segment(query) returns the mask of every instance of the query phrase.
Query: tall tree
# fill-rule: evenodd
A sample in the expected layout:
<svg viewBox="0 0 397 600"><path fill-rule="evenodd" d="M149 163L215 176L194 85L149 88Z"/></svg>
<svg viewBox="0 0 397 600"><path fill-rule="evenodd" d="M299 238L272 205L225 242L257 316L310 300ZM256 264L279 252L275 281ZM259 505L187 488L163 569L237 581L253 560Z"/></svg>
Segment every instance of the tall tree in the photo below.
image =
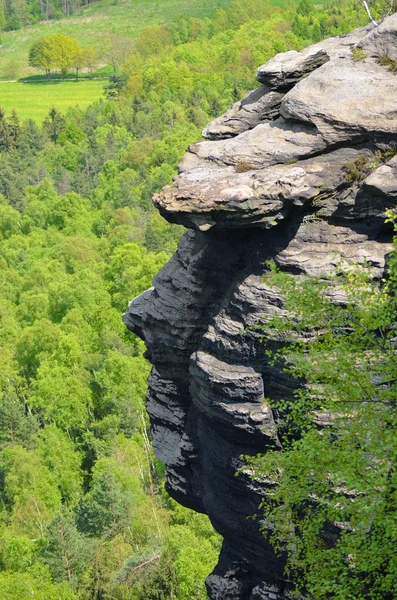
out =
<svg viewBox="0 0 397 600"><path fill-rule="evenodd" d="M118 534L124 531L128 526L132 516L132 498L131 494L124 492L115 477L112 471L108 470L96 474L92 489L80 505L77 512L77 521L80 531L94 537L103 537L107 539L111 539Z"/></svg>
<svg viewBox="0 0 397 600"><path fill-rule="evenodd" d="M48 135L51 141L56 142L59 136L65 128L65 119L57 109L54 106L50 111L43 124L43 129Z"/></svg>
<svg viewBox="0 0 397 600"><path fill-rule="evenodd" d="M89 70L90 76L92 76L92 72L96 67L98 63L98 53L96 49L91 47L87 47L83 49L83 66L84 66Z"/></svg>
<svg viewBox="0 0 397 600"><path fill-rule="evenodd" d="M64 34L58 33L60 34L54 34L46 38L46 52L52 65L60 70L63 79L74 65L75 57L79 55L80 50L76 40Z"/></svg>
<svg viewBox="0 0 397 600"><path fill-rule="evenodd" d="M54 581L59 582L66 581L74 588L78 587L79 580L90 558L90 552L92 545L88 539L77 530L72 514L65 514L59 513L54 519L48 527L45 536L45 541L40 552L40 559L49 566Z"/></svg>
<svg viewBox="0 0 397 600"><path fill-rule="evenodd" d="M9 389L3 392L0 405L0 448L8 446L19 445L30 446L33 433L38 429L38 420L28 411L24 402L19 398L13 389Z"/></svg>
<svg viewBox="0 0 397 600"><path fill-rule="evenodd" d="M83 48L77 47L74 53L72 61L73 67L75 71L76 77L76 81L78 78L79 72L82 67L84 67L86 61L85 60L85 56Z"/></svg>
<svg viewBox="0 0 397 600"><path fill-rule="evenodd" d="M104 51L104 56L109 62L112 66L115 73L121 65L125 62L129 55L132 51L134 45L132 39L122 36L111 35L105 40Z"/></svg>
<svg viewBox="0 0 397 600"><path fill-rule="evenodd" d="M47 43L46 38L35 41L29 51L28 62L29 66L42 70L46 73L47 77L49 77L53 64L48 52L48 47Z"/></svg>

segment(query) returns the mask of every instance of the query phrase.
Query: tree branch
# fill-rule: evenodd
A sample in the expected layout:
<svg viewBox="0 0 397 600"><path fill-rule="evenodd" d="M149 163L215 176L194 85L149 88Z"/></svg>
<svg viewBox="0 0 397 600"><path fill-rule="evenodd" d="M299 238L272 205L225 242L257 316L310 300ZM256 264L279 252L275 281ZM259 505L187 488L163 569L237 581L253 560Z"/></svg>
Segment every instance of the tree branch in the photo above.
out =
<svg viewBox="0 0 397 600"><path fill-rule="evenodd" d="M368 17L373 25L376 26L378 25L378 22L373 19L375 18L373 18L366 0L361 0L364 7L367 13Z"/></svg>

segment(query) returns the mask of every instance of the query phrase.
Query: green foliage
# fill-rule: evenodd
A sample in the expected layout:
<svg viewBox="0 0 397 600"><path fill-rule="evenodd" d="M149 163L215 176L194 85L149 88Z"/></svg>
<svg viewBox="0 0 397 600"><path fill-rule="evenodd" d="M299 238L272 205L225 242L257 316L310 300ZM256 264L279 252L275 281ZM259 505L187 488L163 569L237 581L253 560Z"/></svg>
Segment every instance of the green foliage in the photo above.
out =
<svg viewBox="0 0 397 600"><path fill-rule="evenodd" d="M173 558L173 563L179 585L177 598L181 600L188 600L195 598L205 600L207 596L204 583L207 575L215 566L219 552L220 538L208 525L207 519L199 514L193 514L182 507L175 507L175 512L173 518L173 525L167 538L167 547L170 554ZM182 538L185 544L179 543Z"/></svg>
<svg viewBox="0 0 397 600"><path fill-rule="evenodd" d="M65 127L65 121L63 117L54 106L50 111L48 116L44 122L43 127L50 140L54 142L57 142L59 136L63 131Z"/></svg>
<svg viewBox="0 0 397 600"><path fill-rule="evenodd" d="M19 445L12 448L3 449L0 466L3 488L4 506L9 512L9 521L17 532L33 535L43 535L46 524L55 514L61 505L61 496L57 486L56 478L43 463L35 451L29 451Z"/></svg>
<svg viewBox="0 0 397 600"><path fill-rule="evenodd" d="M352 54L353 60L358 61L360 61L364 59L368 56L368 55L369 54L360 48L356 47L352 49Z"/></svg>
<svg viewBox="0 0 397 600"><path fill-rule="evenodd" d="M35 105L47 106L43 125L20 121L16 114L0 114L0 413L0 597L6 600L33 597L50 599L185 600L205 598L204 577L214 568L221 543L205 516L193 514L170 501L164 491L164 468L153 455L144 400L149 365L143 357L143 343L126 332L120 316L132 298L151 286L152 278L175 250L183 228L167 224L152 207L151 197L175 177L178 161L188 145L198 139L203 125L252 88L254 68L280 51L300 48L329 34L338 34L361 23L361 14L349 3L318 11L308 3L277 10L265 0L234 0L230 11L227 2L219 2L215 15L213 1L159 3L154 13L158 23L144 17L144 0L110 7L124 17L116 23L107 12L104 36L100 4L83 8L92 20L63 20L64 36L59 37L59 24L40 24L26 31L32 67L66 72L83 68L82 46L95 37L104 48L103 58L115 71L111 100L102 99L85 108L66 108L59 97L72 86L81 91L80 83L19 84L19 90L34 89ZM13 26L30 21L36 0L22 5ZM98 96L97 82L88 82L86 95ZM45 88L54 100L52 109L43 95ZM32 114L39 124L41 114L31 105ZM8 33L3 50L10 51ZM68 38L67 33L79 41L78 47ZM92 69L97 57L92 54L89 59Z"/></svg>
<svg viewBox="0 0 397 600"><path fill-rule="evenodd" d="M353 183L362 181L369 174L370 170L370 166L368 158L364 156L361 156L353 161L348 163L344 166L344 170L346 174L346 179L349 183Z"/></svg>
<svg viewBox="0 0 397 600"><path fill-rule="evenodd" d="M36 41L31 47L29 53L28 62L29 66L42 70L43 70L47 73L49 73L51 69L52 63L48 50L47 42L45 38Z"/></svg>
<svg viewBox="0 0 397 600"><path fill-rule="evenodd" d="M156 55L169 49L173 44L173 40L171 34L165 25L156 25L158 24L144 27L142 34L138 38L136 42L136 47L138 51L144 58L148 58L149 56Z"/></svg>
<svg viewBox="0 0 397 600"><path fill-rule="evenodd" d="M297 7L297 12L299 15L306 16L306 17L314 13L315 11L313 2L310 0L300 0L300 1Z"/></svg>
<svg viewBox="0 0 397 600"><path fill-rule="evenodd" d="M267 475L274 483L264 500L265 523L274 530L272 540L278 550L288 555L287 569L301 589L306 589L313 597L360 600L366 598L393 598L397 592L395 575L397 567L394 549L397 541L396 512L396 488L397 424L395 415L396 379L395 340L396 334L396 240L395 249L388 266L388 278L380 284L371 280L367 268L355 266L343 271L329 285L310 278L292 277L276 273L269 280L281 289L286 301L287 317L274 319L265 325L266 334L288 343L272 359L298 380L294 399L280 401L273 406L282 416L280 427L283 451L270 453L256 460L256 476ZM343 304L335 303L328 286L334 285L345 298Z"/></svg>
<svg viewBox="0 0 397 600"><path fill-rule="evenodd" d="M76 597L72 590L66 582L55 584L52 582L50 573L47 567L36 564L28 568L25 573L17 572L8 572L0 573L0 593L3 600L31 600L32 596L40 600L75 600Z"/></svg>
<svg viewBox="0 0 397 600"><path fill-rule="evenodd" d="M128 77L126 73L119 74L113 73L109 78L109 83L105 85L104 90L105 90L105 94L108 99L112 99L119 98L123 90L126 86Z"/></svg>
<svg viewBox="0 0 397 600"><path fill-rule="evenodd" d="M27 534L18 535L9 528L3 528L1 532L0 553L0 562L2 571L20 572L24 572L31 566L34 561L35 555L35 541L33 540Z"/></svg>
<svg viewBox="0 0 397 600"><path fill-rule="evenodd" d="M82 476L81 469L82 455L76 448L68 436L54 425L48 425L40 430L35 439L35 446L41 457L42 461L56 477L58 487L65 505L76 505L81 496L82 488Z"/></svg>
<svg viewBox="0 0 397 600"><path fill-rule="evenodd" d="M54 582L60 582L67 581L72 588L76 589L92 553L93 547L89 542L77 529L72 515L59 513L49 525L46 531L46 537L39 551L39 556L42 562L48 565Z"/></svg>
<svg viewBox="0 0 397 600"><path fill-rule="evenodd" d="M110 471L99 471L95 475L90 492L78 508L77 515L77 525L81 531L93 537L102 537L110 539L117 535L120 531L127 528L131 519L132 503L133 499L130 493L124 492L116 480L115 475Z"/></svg>
<svg viewBox="0 0 397 600"><path fill-rule="evenodd" d="M383 66L386 66L389 71L393 73L397 73L397 61L392 60L391 58L385 55L384 56L380 56L378 59L379 64Z"/></svg>
<svg viewBox="0 0 397 600"><path fill-rule="evenodd" d="M0 109L0 150L10 150L17 147L20 130L20 124L19 119L14 110L12 112L11 117L5 119L2 109Z"/></svg>
<svg viewBox="0 0 397 600"><path fill-rule="evenodd" d="M11 387L5 389L2 394L0 408L0 448L16 445L22 445L26 447L30 446L33 433L38 429L38 423L37 419L31 412L27 412L27 408L25 404L17 395L14 389Z"/></svg>
<svg viewBox="0 0 397 600"><path fill-rule="evenodd" d="M57 33L34 42L29 52L29 66L42 70L49 74L51 70L56 69L61 73L64 78L71 68L75 68L77 76L79 70L85 65L87 56L92 61L92 52L87 53L79 46L74 38L61 33Z"/></svg>

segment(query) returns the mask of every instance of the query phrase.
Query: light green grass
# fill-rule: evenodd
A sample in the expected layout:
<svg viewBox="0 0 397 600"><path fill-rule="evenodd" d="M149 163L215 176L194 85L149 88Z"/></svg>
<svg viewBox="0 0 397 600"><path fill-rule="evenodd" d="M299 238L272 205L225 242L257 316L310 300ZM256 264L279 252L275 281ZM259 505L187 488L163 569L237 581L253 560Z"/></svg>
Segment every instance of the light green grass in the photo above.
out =
<svg viewBox="0 0 397 600"><path fill-rule="evenodd" d="M0 79L14 79L38 73L28 66L28 53L32 43L38 39L56 33L62 33L74 37L81 46L94 46L100 53L103 48L105 39L111 35L128 37L133 39L139 36L145 26L155 23L169 23L181 16L204 17L215 13L218 8L226 8L230 6L231 0L102 0L82 8L79 13L71 17L45 22L38 23L20 30L1 33L0 61Z"/></svg>
<svg viewBox="0 0 397 600"><path fill-rule="evenodd" d="M54 106L63 113L70 107L77 105L84 108L103 96L104 81L68 81L64 82L51 82L22 84L5 82L0 84L0 106L5 112L8 117L14 108L22 121L29 118L41 123L49 113L50 109Z"/></svg>

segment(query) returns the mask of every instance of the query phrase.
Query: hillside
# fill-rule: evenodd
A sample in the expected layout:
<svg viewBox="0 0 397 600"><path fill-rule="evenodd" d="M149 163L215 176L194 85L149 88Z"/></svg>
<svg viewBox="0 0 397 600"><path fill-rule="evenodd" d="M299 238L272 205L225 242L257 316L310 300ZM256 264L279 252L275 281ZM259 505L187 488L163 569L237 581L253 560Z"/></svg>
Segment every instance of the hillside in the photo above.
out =
<svg viewBox="0 0 397 600"><path fill-rule="evenodd" d="M5 32L1 33L0 61L0 79L15 79L28 76L38 72L28 66L28 52L33 42L43 37L56 33L63 33L73 37L83 46L94 46L102 55L105 49L106 39L112 36L124 37L134 39L141 33L144 27L156 23L171 23L178 18L188 17L201 18L213 15L217 9L230 7L231 0L103 0L82 7L77 15L60 19L43 22L14 31ZM102 57L102 62L106 63L106 58Z"/></svg>

